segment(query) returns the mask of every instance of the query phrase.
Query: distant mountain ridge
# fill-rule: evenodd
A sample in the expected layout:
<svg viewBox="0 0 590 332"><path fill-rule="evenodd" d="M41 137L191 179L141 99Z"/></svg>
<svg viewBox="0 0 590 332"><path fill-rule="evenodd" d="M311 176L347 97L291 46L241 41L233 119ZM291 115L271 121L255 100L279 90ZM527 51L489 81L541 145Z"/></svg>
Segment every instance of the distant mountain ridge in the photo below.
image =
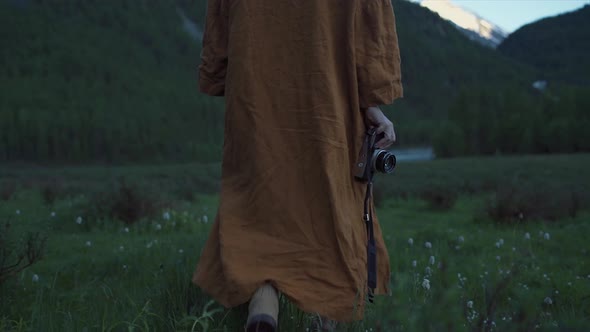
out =
<svg viewBox="0 0 590 332"><path fill-rule="evenodd" d="M524 26L513 33L499 45L498 49L501 53L518 61L532 66L541 71L543 79L554 79L577 84L590 85L590 5L586 5L575 11L543 19Z"/></svg>
<svg viewBox="0 0 590 332"><path fill-rule="evenodd" d="M499 27L493 23L466 9L456 4L449 0L413 0L413 2L418 2L422 6L438 14L444 19L448 20L454 24L472 40L479 42L487 46L496 47L506 38L507 34Z"/></svg>

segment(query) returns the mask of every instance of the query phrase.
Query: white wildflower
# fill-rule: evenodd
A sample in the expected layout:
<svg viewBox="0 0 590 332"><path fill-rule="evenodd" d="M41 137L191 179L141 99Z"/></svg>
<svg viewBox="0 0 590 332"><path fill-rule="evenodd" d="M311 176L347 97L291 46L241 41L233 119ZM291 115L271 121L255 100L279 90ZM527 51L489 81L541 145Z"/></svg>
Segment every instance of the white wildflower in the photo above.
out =
<svg viewBox="0 0 590 332"><path fill-rule="evenodd" d="M432 243L427 241L428 242L425 242L424 246L429 249L432 248Z"/></svg>
<svg viewBox="0 0 590 332"><path fill-rule="evenodd" d="M572 282L568 282L567 284L568 286L572 286Z"/></svg>
<svg viewBox="0 0 590 332"><path fill-rule="evenodd" d="M18 215L20 215L21 211L18 209L14 212Z"/></svg>
<svg viewBox="0 0 590 332"><path fill-rule="evenodd" d="M500 256L496 256L496 260L499 261L501 260L501 257Z"/></svg>
<svg viewBox="0 0 590 332"><path fill-rule="evenodd" d="M155 229L159 231L159 230L163 229L162 228L161 224L157 223L155 226Z"/></svg>
<svg viewBox="0 0 590 332"><path fill-rule="evenodd" d="M40 278L39 277L37 274L34 274L32 277L32 282L36 282L35 283L39 281Z"/></svg>
<svg viewBox="0 0 590 332"><path fill-rule="evenodd" d="M429 261L430 264L433 265L435 264L435 258L434 256L430 256Z"/></svg>
<svg viewBox="0 0 590 332"><path fill-rule="evenodd" d="M473 309L473 301L469 300L471 301L467 301L467 307L471 309L472 307Z"/></svg>
<svg viewBox="0 0 590 332"><path fill-rule="evenodd" d="M459 236L458 238L458 242L463 243L465 240L463 236Z"/></svg>
<svg viewBox="0 0 590 332"><path fill-rule="evenodd" d="M415 267L417 266L417 261L415 260L412 261L412 266Z"/></svg>
<svg viewBox="0 0 590 332"><path fill-rule="evenodd" d="M125 233L129 233L129 228L127 227L125 227L124 230Z"/></svg>
<svg viewBox="0 0 590 332"><path fill-rule="evenodd" d="M516 248L514 247L512 247L512 251L515 252L516 250Z"/></svg>
<svg viewBox="0 0 590 332"><path fill-rule="evenodd" d="M164 220L170 220L170 215L169 211L165 211L163 214L163 216L162 216Z"/></svg>
<svg viewBox="0 0 590 332"><path fill-rule="evenodd" d="M178 252L180 254L181 254L185 251L183 249L179 249Z"/></svg>
<svg viewBox="0 0 590 332"><path fill-rule="evenodd" d="M427 290L430 290L430 283L429 279L427 279L425 278L422 283L422 287Z"/></svg>
<svg viewBox="0 0 590 332"><path fill-rule="evenodd" d="M121 245L119 248L120 251L124 251L125 250L124 246Z"/></svg>
<svg viewBox="0 0 590 332"><path fill-rule="evenodd" d="M203 215L202 219L203 223L208 223L208 216L207 215Z"/></svg>
<svg viewBox="0 0 590 332"><path fill-rule="evenodd" d="M123 265L122 267L125 271L128 267L127 265Z"/></svg>
<svg viewBox="0 0 590 332"><path fill-rule="evenodd" d="M539 236L541 237L545 234L544 233L541 229L539 232Z"/></svg>
<svg viewBox="0 0 590 332"><path fill-rule="evenodd" d="M549 305L553 304L553 302L551 298L549 297L547 297L544 299L544 303Z"/></svg>
<svg viewBox="0 0 590 332"><path fill-rule="evenodd" d="M409 238L408 240L408 244L410 245L413 245L414 242L413 238Z"/></svg>
<svg viewBox="0 0 590 332"><path fill-rule="evenodd" d="M83 221L82 217L78 216L76 219L76 223L79 225L83 223Z"/></svg>
<svg viewBox="0 0 590 332"><path fill-rule="evenodd" d="M496 243L496 247L499 248L504 244L504 240L503 239L499 239Z"/></svg>
<svg viewBox="0 0 590 332"><path fill-rule="evenodd" d="M432 271L431 273L431 269L430 267L426 267L425 270L425 274L427 275L431 275Z"/></svg>
<svg viewBox="0 0 590 332"><path fill-rule="evenodd" d="M56 216L56 214L53 210L50 214L50 215L52 218Z"/></svg>
<svg viewBox="0 0 590 332"><path fill-rule="evenodd" d="M85 245L88 247L91 247L92 246L92 242L90 241L86 241Z"/></svg>
<svg viewBox="0 0 590 332"><path fill-rule="evenodd" d="M550 240L550 234L549 233L545 233L544 235L544 239L546 240Z"/></svg>
<svg viewBox="0 0 590 332"><path fill-rule="evenodd" d="M525 239L528 240L530 239L530 233L526 232L524 236Z"/></svg>

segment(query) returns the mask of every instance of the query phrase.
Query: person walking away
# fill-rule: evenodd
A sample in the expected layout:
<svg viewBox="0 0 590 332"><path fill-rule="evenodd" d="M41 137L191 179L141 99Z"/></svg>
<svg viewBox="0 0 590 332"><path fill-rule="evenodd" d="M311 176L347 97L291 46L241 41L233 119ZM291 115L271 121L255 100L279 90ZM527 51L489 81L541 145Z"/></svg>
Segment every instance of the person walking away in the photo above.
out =
<svg viewBox="0 0 590 332"><path fill-rule="evenodd" d="M354 179L353 168L368 127L375 127L384 137L376 145L384 149L396 140L393 125L377 106L391 103L402 95L400 57L393 8L389 0L209 0L199 73L200 90L208 95L225 97L225 126L220 201L216 217L193 276L193 282L225 307L232 307L249 302L248 331L276 331L278 315L278 292L283 294L305 312L316 313L327 319L342 322L363 319L367 289L367 233L362 217L366 184ZM377 294L389 294L390 265L379 222L375 218L374 229L377 245Z"/></svg>

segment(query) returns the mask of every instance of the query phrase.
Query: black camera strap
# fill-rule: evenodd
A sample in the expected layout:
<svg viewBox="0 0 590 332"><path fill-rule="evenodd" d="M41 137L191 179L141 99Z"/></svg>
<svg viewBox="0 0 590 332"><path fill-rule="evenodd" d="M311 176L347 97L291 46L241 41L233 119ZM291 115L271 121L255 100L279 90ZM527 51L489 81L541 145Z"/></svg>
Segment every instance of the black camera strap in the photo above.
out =
<svg viewBox="0 0 590 332"><path fill-rule="evenodd" d="M368 278L367 282L368 288L368 302L373 303L374 294L377 284L377 277L376 246L374 234L373 215L371 204L373 189L373 172L369 172L369 174L364 203L364 212L363 219L366 225L368 239L367 240L367 268Z"/></svg>

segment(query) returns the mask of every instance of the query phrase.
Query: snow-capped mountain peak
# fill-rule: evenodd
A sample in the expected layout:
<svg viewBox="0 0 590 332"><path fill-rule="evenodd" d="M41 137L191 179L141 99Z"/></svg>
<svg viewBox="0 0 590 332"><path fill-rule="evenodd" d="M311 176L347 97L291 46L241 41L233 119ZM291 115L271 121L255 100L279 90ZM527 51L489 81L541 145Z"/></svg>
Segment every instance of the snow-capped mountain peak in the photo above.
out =
<svg viewBox="0 0 590 332"><path fill-rule="evenodd" d="M495 47L500 44L507 35L503 30L494 24L484 19L478 15L460 6L455 4L450 0L425 0L419 1L414 0L414 2L419 2L420 5L436 13L443 18L453 23L464 31L470 38L478 41L490 46Z"/></svg>

